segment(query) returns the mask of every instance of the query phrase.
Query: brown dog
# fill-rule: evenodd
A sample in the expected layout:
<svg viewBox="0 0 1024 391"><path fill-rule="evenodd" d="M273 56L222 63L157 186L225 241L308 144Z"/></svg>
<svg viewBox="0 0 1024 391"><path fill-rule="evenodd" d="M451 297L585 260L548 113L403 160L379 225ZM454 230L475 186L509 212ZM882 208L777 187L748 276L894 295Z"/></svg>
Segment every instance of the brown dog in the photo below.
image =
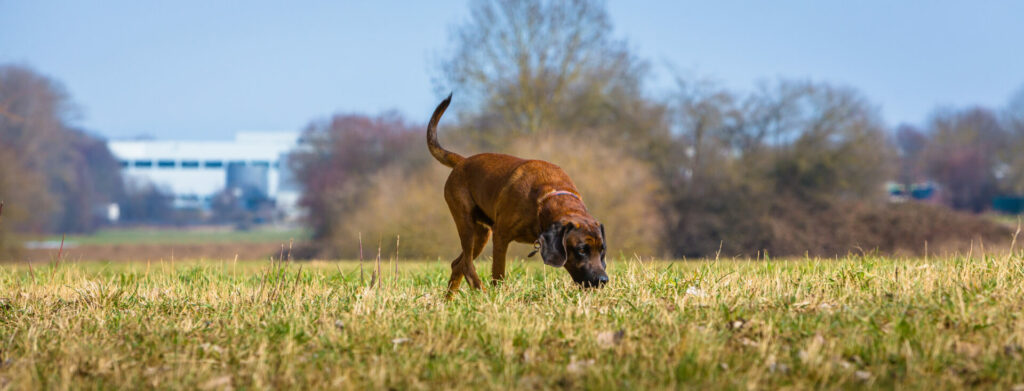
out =
<svg viewBox="0 0 1024 391"><path fill-rule="evenodd" d="M437 141L436 126L451 100L451 94L434 111L427 128L427 145L432 155L441 163L453 169L445 184L444 195L456 225L461 241L462 252L452 263L452 273L449 283L449 296L457 291L464 277L468 279L472 287L483 290L483 285L472 262L480 255L493 229L494 242L493 251L492 284L504 279L507 246L513 241L524 243L538 243L544 263L556 267L564 267L577 284L590 287L599 287L608 282L605 259L606 248L604 226L589 214L578 191L566 173L556 165L541 160L526 160L504 154L486 153L474 155L467 158L442 148Z"/></svg>

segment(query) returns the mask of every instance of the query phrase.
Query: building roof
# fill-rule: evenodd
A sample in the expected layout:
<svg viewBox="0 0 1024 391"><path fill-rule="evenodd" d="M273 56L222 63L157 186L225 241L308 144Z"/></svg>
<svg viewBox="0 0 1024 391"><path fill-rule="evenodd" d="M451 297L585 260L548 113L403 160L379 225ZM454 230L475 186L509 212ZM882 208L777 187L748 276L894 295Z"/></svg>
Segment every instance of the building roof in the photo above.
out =
<svg viewBox="0 0 1024 391"><path fill-rule="evenodd" d="M254 160L275 161L283 154L295 148L298 138L298 132L239 132L234 140L224 141L149 140L113 140L108 142L108 146L115 157L122 160L153 159L161 159L182 160L186 159L201 160L237 160L250 161Z"/></svg>

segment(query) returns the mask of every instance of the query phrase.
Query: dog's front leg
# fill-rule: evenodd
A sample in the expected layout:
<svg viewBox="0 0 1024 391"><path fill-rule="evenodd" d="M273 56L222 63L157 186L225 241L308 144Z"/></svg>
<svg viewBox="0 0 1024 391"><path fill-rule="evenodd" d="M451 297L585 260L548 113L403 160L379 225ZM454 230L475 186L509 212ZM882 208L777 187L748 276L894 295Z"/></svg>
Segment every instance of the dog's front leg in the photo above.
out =
<svg viewBox="0 0 1024 391"><path fill-rule="evenodd" d="M502 236L496 231L494 235L493 246L493 251L492 272L491 281L492 285L496 285L505 278L505 274L507 249L510 242L508 239Z"/></svg>

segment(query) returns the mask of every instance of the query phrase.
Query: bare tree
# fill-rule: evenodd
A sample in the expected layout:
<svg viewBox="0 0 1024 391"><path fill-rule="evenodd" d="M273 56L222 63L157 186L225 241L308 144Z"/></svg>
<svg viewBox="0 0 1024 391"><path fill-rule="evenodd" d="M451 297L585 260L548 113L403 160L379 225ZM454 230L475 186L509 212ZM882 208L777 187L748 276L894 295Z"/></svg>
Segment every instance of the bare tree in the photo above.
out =
<svg viewBox="0 0 1024 391"><path fill-rule="evenodd" d="M73 129L69 124L76 115L76 110L60 84L24 66L4 65L0 67L0 169L0 197L8 202L9 228L18 231L45 232L79 232L94 229L98 221L93 217L93 209L99 204L113 201L122 189L119 170L105 143L81 130Z"/></svg>
<svg viewBox="0 0 1024 391"><path fill-rule="evenodd" d="M687 159L686 176L691 176L692 182L699 185L702 177L721 171L719 165L731 155L733 147L741 147L736 136L737 131L742 128L744 119L735 94L710 81L698 79L692 80L676 76L677 91L673 98L673 107L675 130L680 143L684 146L684 154Z"/></svg>
<svg viewBox="0 0 1024 391"><path fill-rule="evenodd" d="M881 199L883 181L889 178L891 153L884 136L884 127L875 109L855 90L821 83L782 80L775 83L764 83L752 94L742 97L706 82L681 80L677 96L675 121L679 143L688 147L690 157L675 175L683 177L672 181L672 213L669 219L672 251L678 255L708 255L716 252L720 245L730 254L772 250L777 254L795 251L830 251L847 239L799 228L817 225L819 215L850 216L842 207L843 202L868 202Z"/></svg>
<svg viewBox="0 0 1024 391"><path fill-rule="evenodd" d="M619 94L637 95L646 65L632 56L623 41L612 38L610 21L602 3L588 0L480 0L473 2L469 20L453 30L454 54L441 65L443 77L450 87L480 103L479 110L489 124L506 132L536 133L553 127L592 126L574 119L587 120L578 112L588 110L580 105L612 109L623 102L613 102L609 97Z"/></svg>
<svg viewBox="0 0 1024 391"><path fill-rule="evenodd" d="M761 177L774 178L776 190L785 192L790 190L807 195L814 193L832 196L867 198L880 194L881 185L890 173L893 153L885 137L885 127L876 109L856 89L803 81L781 80L776 83L765 83L745 100L742 124L734 137L740 139L738 151L754 175L751 180ZM758 171L758 167L769 171Z"/></svg>
<svg viewBox="0 0 1024 391"><path fill-rule="evenodd" d="M64 143L60 136L63 129L62 122L67 110L66 96L58 85L26 68L18 66L0 66L0 161L0 197L7 201L7 228L18 231L41 231L47 228L54 209L60 206L49 191L47 173L55 173L60 162L55 152L63 149Z"/></svg>
<svg viewBox="0 0 1024 391"><path fill-rule="evenodd" d="M1001 180L1004 191L1020 196L1024 195L1024 153L1020 153L1024 150L1024 85L1012 97L1005 111L1005 124L1008 140L1005 146L1005 157L1004 176Z"/></svg>
<svg viewBox="0 0 1024 391"><path fill-rule="evenodd" d="M1006 109L1006 114L1009 120L1015 127L1018 126L1024 127L1024 85L1022 85L1011 97Z"/></svg>
<svg viewBox="0 0 1024 391"><path fill-rule="evenodd" d="M928 142L928 138L922 131L911 125L904 124L896 128L895 141L899 155L899 164L900 168L898 181L906 186L910 186L914 183L925 179L922 156Z"/></svg>
<svg viewBox="0 0 1024 391"><path fill-rule="evenodd" d="M289 158L290 165L304 191L300 202L309 212L309 223L313 227L316 239L326 241L341 240L335 236L347 234L339 230L348 218L366 201L363 197L370 177L378 171L392 165L411 167L424 165L429 157L422 143L422 129L414 127L393 112L376 117L357 115L337 115L327 120L312 122L304 131L300 146Z"/></svg>
<svg viewBox="0 0 1024 391"><path fill-rule="evenodd" d="M1008 141L1008 135L993 111L982 108L971 108L964 110L945 110L937 112L933 117L929 126L931 139L926 151L927 173L941 185L947 201L953 208L979 212L990 206L992 197L998 194L998 172L1000 167L1004 165L1006 156L1003 152Z"/></svg>

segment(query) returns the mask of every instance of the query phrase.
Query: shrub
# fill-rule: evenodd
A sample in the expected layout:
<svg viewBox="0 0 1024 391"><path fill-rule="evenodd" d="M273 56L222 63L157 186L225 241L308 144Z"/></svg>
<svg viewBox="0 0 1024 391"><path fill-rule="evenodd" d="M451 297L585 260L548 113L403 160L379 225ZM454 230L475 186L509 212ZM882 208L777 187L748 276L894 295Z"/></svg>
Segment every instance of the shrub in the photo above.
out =
<svg viewBox="0 0 1024 391"><path fill-rule="evenodd" d="M400 253L402 257L431 258L440 257L446 260L457 256L460 250L458 238L453 221L443 197L443 186L450 170L436 163L423 166L391 165L371 176L365 186L337 190L337 194L326 194L326 198L352 198L362 200L344 213L345 217L332 219L331 235L323 240L328 254L349 258L358 257L358 236L362 234L365 257L372 257L380 240L385 257L393 254L396 236L400 236ZM560 165L573 178L592 214L605 224L612 254L639 255L647 256L661 254L660 186L646 165L598 142L566 137L546 136L521 140L508 147L508 152L526 158L540 158ZM532 249L529 245L510 246L509 257L524 256ZM490 249L485 249L484 256L490 255Z"/></svg>
<svg viewBox="0 0 1024 391"><path fill-rule="evenodd" d="M396 239L400 239L399 252L400 257L434 258L441 256L445 258L457 256L460 246L454 224L443 197L443 185L450 169L437 164L414 169L393 165L376 173L361 190L360 197L363 201L345 214L346 218L337 220L329 238L325 238L330 247L331 252L344 258L352 259L358 257L358 237L362 236L365 257L372 258L375 254L379 242L382 246L383 256L388 257L395 253Z"/></svg>
<svg viewBox="0 0 1024 391"><path fill-rule="evenodd" d="M1007 244L1012 234L1010 229L975 215L954 211L944 207L915 202L882 204L869 202L835 200L807 202L790 198L779 198L772 203L772 213L764 218L763 223L767 227L766 244L762 249L772 255L804 255L830 257L875 252L890 254L924 255L926 250L932 253L949 252L968 252L972 246L998 246Z"/></svg>

